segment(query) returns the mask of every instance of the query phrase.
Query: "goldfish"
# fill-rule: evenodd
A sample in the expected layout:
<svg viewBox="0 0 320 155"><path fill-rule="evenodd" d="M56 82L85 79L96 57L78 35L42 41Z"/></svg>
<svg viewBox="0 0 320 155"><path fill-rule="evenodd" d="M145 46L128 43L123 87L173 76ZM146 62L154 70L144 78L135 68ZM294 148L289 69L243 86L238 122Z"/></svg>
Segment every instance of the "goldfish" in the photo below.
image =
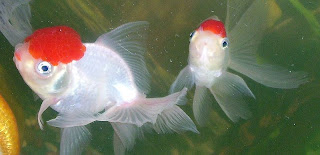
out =
<svg viewBox="0 0 320 155"><path fill-rule="evenodd" d="M12 111L7 103L1 95L0 96L0 143L0 154L9 155L18 155L20 152L20 143L18 129L15 117Z"/></svg>
<svg viewBox="0 0 320 155"><path fill-rule="evenodd" d="M95 43L82 43L79 34L71 28L66 26L60 26L41 29L32 33L32 28L30 23L31 13L28 0L0 0L0 24L0 30L15 49L13 61L25 81L30 87L43 101L38 114L39 127L43 129L41 114L50 107L59 113L56 119L50 120L47 124L62 128L60 148L60 154L81 154L85 146L89 143L91 135L86 126L95 121L109 121L114 129L114 148L115 154L123 154L134 146L136 138L142 138L144 131L154 130L158 133L180 133L186 131L198 132L193 122L177 105L185 104L186 89L163 98L145 98L149 90L150 75L147 70L144 60L146 34L148 22L134 22L123 25L114 30L99 37Z"/></svg>
<svg viewBox="0 0 320 155"><path fill-rule="evenodd" d="M54 119L47 121L48 124L62 129L60 148L60 154L78 154L82 152L84 147L90 139L90 132L85 126L96 121L106 121L110 122L114 130L114 148L116 154L122 154L127 150L131 149L135 143L135 139L143 136L144 131L152 129L158 133L166 133L190 131L198 133L195 125L188 115L178 106L186 103L185 97L187 89L185 88L168 96L160 98L147 98L146 94L150 91L150 75L148 71L144 60L146 36L149 23L144 21L126 23L109 32L102 35L93 43L82 43L80 36L74 29L66 26L58 26L39 29L34 32L24 40L24 42L16 45L13 59L19 72L26 83L43 101L38 114L38 121L40 128L43 128L43 121L41 117L44 111L49 107L58 112L58 116Z"/></svg>
<svg viewBox="0 0 320 155"><path fill-rule="evenodd" d="M246 101L247 98L255 98L254 94L250 90L243 78L236 74L239 73L250 78L255 81L268 87L286 89L296 88L308 81L307 73L300 71L294 72L282 67L275 65L262 63L258 63L257 58L257 50L263 36L263 32L266 28L268 6L268 0L257 0L250 3L228 1L228 9L227 13L226 26L217 16L211 17L201 23L195 31L190 34L188 65L182 69L176 79L171 86L170 94L181 90L185 87L191 89L195 84L195 90L192 107L195 118L199 125L205 125L208 121L208 117L210 113L210 105L215 99L227 116L234 122L244 119L250 118L252 114Z"/></svg>

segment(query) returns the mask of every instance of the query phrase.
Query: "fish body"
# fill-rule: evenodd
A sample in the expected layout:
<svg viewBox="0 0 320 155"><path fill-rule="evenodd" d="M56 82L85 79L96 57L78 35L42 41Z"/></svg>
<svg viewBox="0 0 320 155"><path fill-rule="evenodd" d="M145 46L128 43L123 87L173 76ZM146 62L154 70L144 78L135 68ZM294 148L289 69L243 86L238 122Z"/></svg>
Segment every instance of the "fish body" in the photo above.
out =
<svg viewBox="0 0 320 155"><path fill-rule="evenodd" d="M18 129L15 117L9 106L2 96L0 94L0 154L7 155L18 155L20 152L20 143Z"/></svg>
<svg viewBox="0 0 320 155"><path fill-rule="evenodd" d="M222 109L233 122L237 122L241 119L248 119L252 115L249 109L246 101L247 97L256 98L241 77L230 71L233 70L246 76L264 85L269 87L286 89L295 88L308 81L307 73L303 72L293 72L279 66L268 64L259 64L257 61L256 52L260 43L267 20L268 0L257 0L250 3L242 3L228 1L227 21L227 27L215 16L203 21L200 25L190 36L188 64L185 68L181 70L178 76L170 88L170 93L178 92L186 86L189 90L195 85L196 87L193 102L193 111L196 121L201 125L206 125L210 111L210 105L213 101L213 96ZM241 11L241 17L237 11Z"/></svg>
<svg viewBox="0 0 320 155"><path fill-rule="evenodd" d="M241 77L238 76L227 71L228 66L230 62L229 51L229 42L224 25L217 17L211 17L200 24L200 26L195 31L191 33L190 38L189 52L188 65L181 71L176 80L171 87L171 93L175 92L184 87L191 88L196 85L195 95L193 101L193 111L196 119L199 124L204 125L208 119L209 111L209 103L213 102L211 96L213 95L229 118L234 121L238 121L240 117L246 119L251 116L251 113L247 107L247 104L244 99L245 96L254 97L251 91Z"/></svg>
<svg viewBox="0 0 320 155"><path fill-rule="evenodd" d="M190 69L194 74L195 78L195 83L200 86L205 86L209 87L213 84L217 77L219 77L227 68L229 58L228 55L228 47L227 49L228 40L226 37L224 26L222 22L217 19L212 18L207 20L202 23L198 29L193 32L190 41L189 49L190 49L189 59L189 63Z"/></svg>
<svg viewBox="0 0 320 155"><path fill-rule="evenodd" d="M125 150L133 147L135 138L139 138L145 129L152 129L159 133L177 132L188 131L198 132L192 121L177 105L185 103L185 99L186 89L162 98L146 98L146 95L150 89L149 83L150 79L144 60L146 33L148 22L132 22L121 26L99 37L95 43L82 43L78 34L71 28L64 26L60 26L41 29L36 31L30 36L26 38L24 43L18 44L16 47L14 59L16 65L25 82L44 100L39 111L38 116L39 125L42 129L42 122L41 115L49 106L60 114L54 119L47 122L51 125L62 128L62 135L60 149L60 154L77 154L81 152L85 143L89 140L90 134L85 125L95 121L110 121L114 129L114 145L116 154L123 154Z"/></svg>

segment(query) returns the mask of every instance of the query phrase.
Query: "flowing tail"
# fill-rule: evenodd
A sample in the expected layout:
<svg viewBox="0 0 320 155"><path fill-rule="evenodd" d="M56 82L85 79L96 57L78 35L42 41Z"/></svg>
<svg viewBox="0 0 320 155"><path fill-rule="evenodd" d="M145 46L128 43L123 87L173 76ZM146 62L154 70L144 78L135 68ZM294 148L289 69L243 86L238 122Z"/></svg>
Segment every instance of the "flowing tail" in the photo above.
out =
<svg viewBox="0 0 320 155"><path fill-rule="evenodd" d="M88 129L84 126L77 126L73 127L63 128L61 130L61 136L60 151L60 155L79 155L89 143L91 138L91 135Z"/></svg>
<svg viewBox="0 0 320 155"><path fill-rule="evenodd" d="M61 147L61 153L65 152L65 154L72 153L70 154L81 152L82 146L86 145L90 138L90 132L83 126L95 121L110 121L114 129L114 148L115 154L124 154L126 150L132 149L137 138L142 138L145 132L155 131L159 134L172 133L181 133L187 131L191 131L197 133L199 133L190 117L180 108L176 105L182 105L186 103L186 99L185 96L188 88L184 88L183 90L162 98L148 98L142 97L131 103L127 103L119 105L115 105L104 112L100 114L93 114L83 111L77 111L77 113L67 114L59 114L59 116L47 122L49 125L57 127L64 128L61 141L65 143Z"/></svg>
<svg viewBox="0 0 320 155"><path fill-rule="evenodd" d="M153 130L159 134L172 133L181 133L187 131L191 131L197 133L199 133L195 125L188 115L181 109L177 105L185 104L186 100L185 99L186 92L186 88L181 91L162 98L141 99L137 102L129 106L128 105L118 106L111 108L104 114L102 114L103 119L100 119L100 121L110 121L115 131L114 136L114 149L116 154L123 154L126 152L123 150L130 150L134 146L136 138L143 138L144 132L149 132Z"/></svg>
<svg viewBox="0 0 320 155"><path fill-rule="evenodd" d="M10 43L13 46L17 45L17 44L22 42L26 37L32 33L32 28L30 23L31 13L29 4L30 0L0 0L0 30Z"/></svg>
<svg viewBox="0 0 320 155"><path fill-rule="evenodd" d="M296 88L305 83L308 82L309 79L306 72L301 72L303 71L296 72L290 71L286 68L274 65L266 64L258 64L255 57L255 56L249 54L248 52L247 55L239 56L241 55L231 55L230 53L231 59L230 68L245 75L249 77L255 81L269 87L287 89Z"/></svg>
<svg viewBox="0 0 320 155"><path fill-rule="evenodd" d="M305 72L296 72L290 71L286 68L274 65L268 64L259 64L257 60L257 53L258 47L264 34L264 30L268 27L266 23L269 23L268 14L270 2L269 0L256 0L251 3L245 4L242 5L235 1L229 0L228 3L227 21L226 22L227 32L230 43L229 49L230 55L230 63L229 67L234 70L247 76L257 82L269 87L287 89L296 88L300 85L308 82L307 73ZM241 17L237 15L241 13ZM237 17L238 19L234 18Z"/></svg>

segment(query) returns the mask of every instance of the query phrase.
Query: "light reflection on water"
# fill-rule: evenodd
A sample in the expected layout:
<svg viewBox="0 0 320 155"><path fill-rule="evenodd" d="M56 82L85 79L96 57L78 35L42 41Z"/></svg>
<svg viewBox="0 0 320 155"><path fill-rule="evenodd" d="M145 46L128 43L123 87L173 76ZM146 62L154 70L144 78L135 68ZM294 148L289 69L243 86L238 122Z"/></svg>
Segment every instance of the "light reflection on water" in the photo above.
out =
<svg viewBox="0 0 320 155"><path fill-rule="evenodd" d="M304 7L310 10L311 15L307 16L288 1L275 2L271 10L272 14L270 22L266 23L270 26L265 35L259 53L259 59L284 66L292 70L303 70L309 72L311 78L310 82L297 89L287 90L268 88L245 77L243 77L257 98L252 104L253 117L249 120L234 124L227 118L217 103L213 103L214 110L211 114L210 122L207 127L197 127L202 134L186 133L182 135L172 134L164 135L148 134L144 140L138 141L131 153L138 154L192 154L199 153L203 154L224 153L300 153L318 153L320 148L320 130L319 99L320 93L319 76L320 37L315 31L316 23L309 22L312 15L316 21L320 21L320 1L308 0L302 3ZM153 77L152 90L149 96L162 96L166 95L171 84L179 72L187 63L189 35L198 25L201 21L213 15L217 15L221 20L226 18L226 2L221 0L215 1L177 1L163 0L109 1L93 1L85 0L63 1L51 1L47 2L36 0L31 3L32 11L32 25L34 29L58 25L67 25L72 27L80 33L84 42L94 42L98 36L120 25L130 21L145 20L151 23L148 44L148 51L146 58L149 70ZM1 34L0 39L1 44L0 71L0 91L11 106L17 118L22 144L22 154L57 154L59 147L59 129L45 125L45 131L40 130L36 121L36 115L40 106L41 100L35 101L31 91L24 83L12 61L13 49ZM91 125L91 130L93 137L90 146L86 149L87 154L113 154L112 134L113 130L108 123L99 122ZM189 116L193 117L191 106L194 91L190 91L188 105L182 107ZM52 109L43 114L45 121L57 115Z"/></svg>

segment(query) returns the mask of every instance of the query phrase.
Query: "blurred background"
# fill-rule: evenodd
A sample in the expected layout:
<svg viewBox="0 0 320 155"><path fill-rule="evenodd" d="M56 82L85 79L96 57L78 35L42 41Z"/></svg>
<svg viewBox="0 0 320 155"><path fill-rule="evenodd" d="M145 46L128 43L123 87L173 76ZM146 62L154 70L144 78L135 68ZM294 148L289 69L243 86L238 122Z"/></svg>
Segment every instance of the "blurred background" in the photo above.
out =
<svg viewBox="0 0 320 155"><path fill-rule="evenodd" d="M285 1L271 0L270 11L270 23L266 23L268 27L258 51L260 59L269 63L281 65L293 71L303 70L309 73L310 81L296 89L285 90L266 87L240 74L244 79L257 98L250 102L253 117L248 120L243 120L238 123L231 122L224 113L216 102L212 103L212 111L210 117L210 123L205 127L198 126L199 134L188 132L181 135L175 134L158 135L154 134L146 134L145 139L139 140L129 154L256 154L320 154L320 148L320 59L320 0L291 0ZM142 20L150 22L150 28L146 58L147 64L152 77L152 90L148 97L159 97L166 96L173 81L183 67L187 65L189 39L189 35L202 21L211 16L216 15L223 21L226 17L227 4L226 0L184 0L131 0L105 1L89 0L52 1L34 0L30 3L32 16L31 23L34 30L45 27L60 25L67 25L79 32L84 42L94 42L100 35L128 22ZM14 49L2 34L0 34L0 92L7 101L16 116L19 129L21 145L21 154L59 154L60 134L60 129L46 125L42 132L39 128L36 117L42 101L34 96L32 91L24 82L12 60ZM93 136L90 144L83 154L113 154L113 130L109 122L95 122L90 125L90 130ZM188 94L189 102L181 108L193 119L192 107L193 89ZM49 108L43 115L44 120L52 119L58 114Z"/></svg>

